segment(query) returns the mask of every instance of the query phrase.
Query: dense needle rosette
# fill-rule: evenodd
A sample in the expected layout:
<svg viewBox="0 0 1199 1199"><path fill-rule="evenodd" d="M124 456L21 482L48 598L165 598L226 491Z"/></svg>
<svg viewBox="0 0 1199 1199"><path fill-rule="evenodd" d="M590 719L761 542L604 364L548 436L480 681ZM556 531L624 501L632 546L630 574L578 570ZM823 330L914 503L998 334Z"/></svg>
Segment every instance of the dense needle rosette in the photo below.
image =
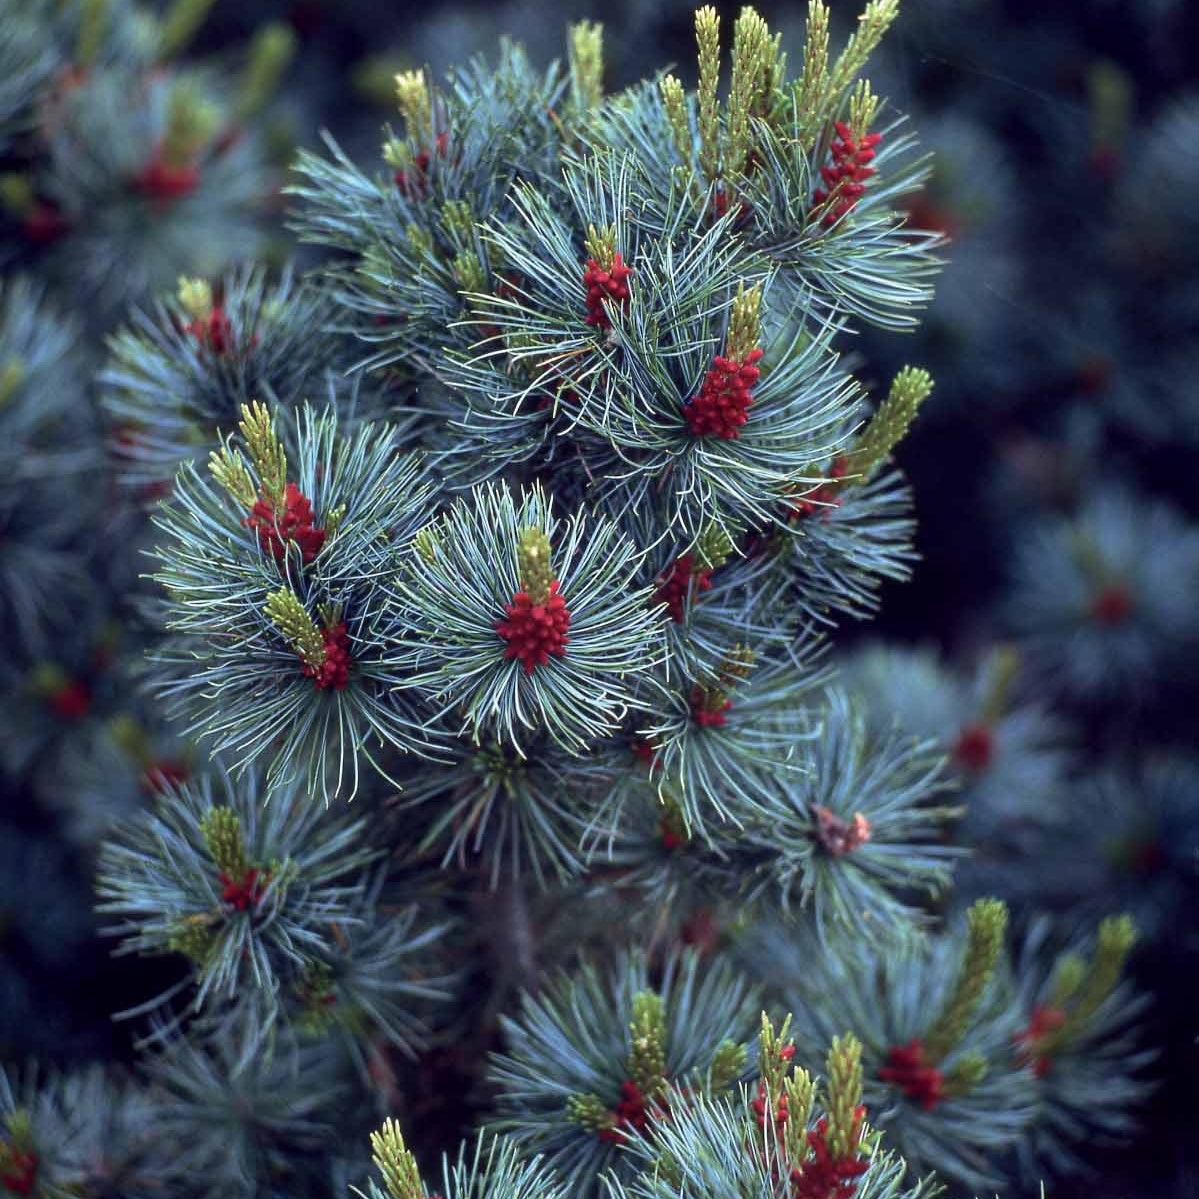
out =
<svg viewBox="0 0 1199 1199"><path fill-rule="evenodd" d="M519 1010L503 1018L505 1050L492 1055L488 1076L498 1092L492 1128L508 1133L526 1152L543 1154L548 1166L580 1196L602 1195L599 1177L608 1167L627 1178L635 1168L636 1159L623 1148L652 1125L669 1122L669 1086L707 1083L720 1090L732 1087L743 1074L752 1051L750 1041L760 1010L757 994L723 961L702 962L697 952L670 955L657 980L643 952L622 953L609 970L584 959L575 970L558 974L538 992L524 994Z"/></svg>
<svg viewBox="0 0 1199 1199"><path fill-rule="evenodd" d="M329 397L337 406L346 431L360 418L382 415L380 387L346 376L358 350L352 338L325 332L338 313L329 287L317 281L301 281L289 264L276 276L259 266L228 271L214 279L183 279L174 294L159 296L132 310L109 341L109 355L99 376L101 404L109 423L109 437L122 481L152 491L169 483L180 462L203 456L197 451L236 429L241 406L257 399L288 410Z"/></svg>
<svg viewBox="0 0 1199 1199"><path fill-rule="evenodd" d="M307 789L318 796L351 795L357 788L360 756L382 769L380 749L423 750L428 738L423 717L396 688L403 680L390 666L391 644L379 574L397 568L412 535L426 518L429 488L417 458L402 453L391 426L364 426L346 437L334 415L305 411L297 418L289 454L266 408L244 408L240 438L229 438L212 460L209 479L191 462L180 468L173 499L155 517L166 538L156 551L160 581L170 602L163 619L170 637L155 653L154 687L187 722L190 735L209 738L217 750L231 750L238 765L266 758L270 781L305 778Z"/></svg>
<svg viewBox="0 0 1199 1199"><path fill-rule="evenodd" d="M634 581L642 554L610 521L579 511L566 520L554 516L546 493L536 487L518 494L503 485L477 488L420 532L407 566L397 577L393 607L396 642L395 667L408 673L408 684L471 739L488 734L519 748L542 730L561 747L576 753L601 736L613 732L634 703L634 684L648 681L662 653L661 610L649 603L650 590Z"/></svg>

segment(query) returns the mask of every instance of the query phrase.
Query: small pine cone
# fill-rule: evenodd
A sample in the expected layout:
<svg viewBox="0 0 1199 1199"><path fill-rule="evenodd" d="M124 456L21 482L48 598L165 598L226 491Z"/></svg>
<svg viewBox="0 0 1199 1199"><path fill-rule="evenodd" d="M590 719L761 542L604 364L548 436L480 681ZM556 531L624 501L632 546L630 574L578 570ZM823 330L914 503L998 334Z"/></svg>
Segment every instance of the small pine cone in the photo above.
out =
<svg viewBox="0 0 1199 1199"><path fill-rule="evenodd" d="M555 579L549 583L549 595L543 604L535 604L526 591L520 591L515 594L511 603L505 606L506 620L495 623L495 629L507 644L503 655L505 659L520 659L527 673L548 663L550 655L565 656L570 622L570 614L559 592L559 582Z"/></svg>
<svg viewBox="0 0 1199 1199"><path fill-rule="evenodd" d="M311 501L302 494L294 483L288 483L286 490L283 512L276 515L273 504L266 498L259 499L254 505L250 516L243 521L243 525L254 530L263 549L271 552L278 564L285 562L288 541L293 542L299 546L304 564L312 563L326 540L326 529L314 525Z"/></svg>
<svg viewBox="0 0 1199 1199"><path fill-rule="evenodd" d="M696 568L695 555L686 553L675 560L668 572L660 581L653 598L654 604L665 603L671 619L678 624L685 620L687 598L693 581L696 593L711 589L711 570Z"/></svg>
<svg viewBox="0 0 1199 1199"><path fill-rule="evenodd" d="M621 254L615 253L611 269L605 270L594 257L587 260L582 280L587 291L586 305L587 313L585 320L588 325L606 329L611 327L611 321L606 310L607 302L612 301L619 305L625 304L630 296L627 281L633 270L623 263Z"/></svg>
<svg viewBox="0 0 1199 1199"><path fill-rule="evenodd" d="M683 410L692 434L698 437L713 436L725 439L739 438L739 429L748 419L748 410L754 400L751 389L761 375L757 364L764 352L758 347L749 352L742 363L718 355L706 375L699 394L686 402Z"/></svg>
<svg viewBox="0 0 1199 1199"><path fill-rule="evenodd" d="M320 666L306 665L303 674L314 679L314 684L318 690L344 690L348 683L349 669L353 661L350 651L350 645L345 623L340 622L324 630L324 661Z"/></svg>

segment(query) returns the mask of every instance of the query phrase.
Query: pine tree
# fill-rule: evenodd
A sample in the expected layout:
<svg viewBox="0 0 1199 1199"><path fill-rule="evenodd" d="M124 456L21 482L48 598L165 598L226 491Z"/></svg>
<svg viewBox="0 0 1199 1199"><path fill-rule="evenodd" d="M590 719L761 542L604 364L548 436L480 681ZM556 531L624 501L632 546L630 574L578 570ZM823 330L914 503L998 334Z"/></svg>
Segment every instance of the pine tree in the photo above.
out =
<svg viewBox="0 0 1199 1199"><path fill-rule="evenodd" d="M914 562L912 496L893 454L938 394L928 370L902 362L882 384L856 370L851 336L913 331L932 298L943 238L912 213L931 163L865 77L899 0L870 0L843 41L823 0L812 0L796 64L752 7L726 29L712 6L695 13L695 64L609 94L601 26L572 26L565 61L541 70L513 43L436 83L424 69L401 71L379 166L364 172L335 141L296 160L290 224L322 257L313 277L228 262L261 249L248 208L263 181L255 141L228 135L259 107L289 47L261 41L228 113L174 59L206 6L178 2L160 22L123 24L124 7L82 3L68 15L76 65L111 64L64 83L19 26L0 49L81 128L94 179L117 162L159 234L183 250L117 266L123 241L67 203L61 145L40 145L4 194L25 224L52 200L62 257L104 294L100 326L134 298L97 377L130 544L148 555L135 597L145 712L124 709L123 691L46 660L20 675L59 719L94 721L96 742L133 762L143 794L78 834L97 850L99 907L123 953L174 957L177 981L130 1010L142 1056L132 1078L1 1082L0 1191L244 1197L355 1192L373 1199L647 1199L734 1194L772 1199L921 1199L1069 1169L1091 1135L1126 1136L1146 1089L1135 988L1120 979L1136 935L1131 918L1110 914L1052 964L1040 923L1016 953L1000 899L954 905L957 817L971 836L1007 828L991 766L1056 798L1065 768L1054 730L1016 685L1018 656L998 653L967 684L924 659L848 662L829 652L837 625L874 614L884 582L903 582ZM1046 582L1038 552L1089 596L1103 634L1142 616L1141 598L1111 599L1109 573L1136 570L1135 518L1098 506L1088 519L1030 543L1029 588ZM0 405L18 446L38 446L39 348L54 332L34 291L16 289L0 328ZM1028 671L1085 700L1111 672L1063 670L1053 655L1068 619L1058 593L1018 607ZM1120 628L1126 681L1180 623L1172 610L1146 630ZM52 565L0 581L0 600L21 619L21 586L54 587ZM123 88L155 119L117 146ZM46 438L43 474L90 468ZM425 1158L476 1126L433 1184ZM85 661L97 615L55 653ZM6 91L0 94L3 136L29 135ZM63 538L86 541L91 526L70 508ZM53 739L30 728L26 761ZM81 1156L104 1135L103 1170Z"/></svg>

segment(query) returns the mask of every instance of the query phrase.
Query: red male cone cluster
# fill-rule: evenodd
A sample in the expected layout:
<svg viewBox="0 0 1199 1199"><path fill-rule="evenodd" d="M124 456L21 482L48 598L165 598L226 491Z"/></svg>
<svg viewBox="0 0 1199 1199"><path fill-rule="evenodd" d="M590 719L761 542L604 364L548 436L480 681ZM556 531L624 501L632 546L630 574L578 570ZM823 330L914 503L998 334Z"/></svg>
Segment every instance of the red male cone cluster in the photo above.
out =
<svg viewBox="0 0 1199 1199"><path fill-rule="evenodd" d="M23 1152L11 1146L0 1146L0 1187L13 1194L22 1195L32 1195L37 1179L38 1158L34 1152Z"/></svg>
<svg viewBox="0 0 1199 1199"><path fill-rule="evenodd" d="M604 329L611 328L611 321L606 310L607 303L611 301L619 305L627 303L629 292L627 281L633 269L625 265L620 254L615 252L611 267L605 270L595 258L588 258L582 279L587 292L586 303L587 313L585 320L588 325Z"/></svg>
<svg viewBox="0 0 1199 1199"><path fill-rule="evenodd" d="M90 692L84 684L77 680L68 680L50 694L49 702L55 713L64 720L75 721L83 718L91 710L92 700Z"/></svg>
<svg viewBox="0 0 1199 1199"><path fill-rule="evenodd" d="M420 199L424 194L428 178L428 171L432 158L428 150L421 149L415 156L410 167L397 170L394 176L395 183L406 197L413 200ZM448 151L449 133L444 131L435 138L435 152L440 157L445 157Z"/></svg>
<svg viewBox="0 0 1199 1199"><path fill-rule="evenodd" d="M845 1156L833 1157L828 1144L829 1125L827 1118L822 1118L805 1135L811 1157L790 1167L787 1174L791 1199L852 1199L857 1190L857 1180L868 1168L869 1160L859 1156L858 1150L865 1116L865 1106L859 1105L854 1110L853 1122L848 1139L849 1151ZM770 1115L776 1137L781 1139L789 1117L787 1094L781 1094L776 1099L773 1111ZM767 1119L767 1089L764 1081L759 1083L758 1094L751 1104L759 1126L765 1128ZM794 1054L794 1046L789 1045L780 1050L780 1060L790 1061Z"/></svg>
<svg viewBox="0 0 1199 1199"><path fill-rule="evenodd" d="M221 305L214 305L210 313L205 317L198 317L184 326L185 331L193 337L201 349L207 349L217 356L237 351L237 336L232 324ZM259 341L255 334L250 340L249 345L252 349Z"/></svg>
<svg viewBox="0 0 1199 1199"><path fill-rule="evenodd" d="M993 759L995 746L993 733L988 725L980 722L968 726L962 729L953 748L952 754L954 761L970 773L977 774L987 769Z"/></svg>
<svg viewBox="0 0 1199 1199"><path fill-rule="evenodd" d="M788 504L788 519L793 521L819 513L826 519L843 500L839 483L848 473L848 463L844 457L838 457L831 465L829 479L810 490L797 495Z"/></svg>
<svg viewBox="0 0 1199 1199"><path fill-rule="evenodd" d="M536 604L526 591L518 591L504 609L507 619L496 623L495 628L507 645L503 655L505 659L517 659L521 661L527 674L531 674L535 667L547 665L550 655L564 656L569 639L567 635L570 625L570 614L559 592L559 582L555 579L550 582L547 596L544 602Z"/></svg>
<svg viewBox="0 0 1199 1199"><path fill-rule="evenodd" d="M207 318L198 317L185 326L186 331L193 336L200 347L209 349L216 354L223 354L234 346L234 337L231 323L220 306L215 305Z"/></svg>
<svg viewBox="0 0 1199 1199"><path fill-rule="evenodd" d="M22 230L26 238L35 246L47 246L58 240L67 230L67 226L57 207L52 204L39 200L34 202L26 214L22 223Z"/></svg>
<svg viewBox="0 0 1199 1199"><path fill-rule="evenodd" d="M319 690L344 690L348 683L349 669L352 662L348 633L344 621L324 629L324 660L320 666L305 665L302 672L307 676L313 678L315 687Z"/></svg>
<svg viewBox="0 0 1199 1199"><path fill-rule="evenodd" d="M671 619L677 623L681 623L685 620L686 602L693 583L696 593L711 589L711 569L696 569L695 555L688 553L677 558L659 584L653 598L654 603L665 603Z"/></svg>
<svg viewBox="0 0 1199 1199"><path fill-rule="evenodd" d="M765 1080L759 1081L757 1097L751 1101L751 1107L755 1114L760 1127L765 1128L767 1116L767 1101L768 1095ZM771 1117L776 1134L780 1134L785 1127L788 1117L788 1099L785 1093L777 1097L774 1110ZM788 1062L793 1059L795 1051L794 1045L786 1045L779 1049L779 1061Z"/></svg>
<svg viewBox="0 0 1199 1199"><path fill-rule="evenodd" d="M140 779L140 786L143 792L152 796L160 796L168 794L173 788L187 781L190 775L188 768L180 762L165 759L153 763L146 768Z"/></svg>
<svg viewBox="0 0 1199 1199"><path fill-rule="evenodd" d="M725 697L715 696L705 687L698 685L692 689L690 697L691 714L696 724L702 727L723 727L726 723L726 712L732 708L732 701Z"/></svg>
<svg viewBox="0 0 1199 1199"><path fill-rule="evenodd" d="M311 501L302 494L294 483L289 483L286 488L283 512L277 513L272 502L266 498L259 499L254 505L250 516L243 520L243 525L254 530L257 534L260 546L272 553L277 563L281 564L285 561L288 541L300 546L303 564L311 563L322 548L326 537L325 529L314 525Z"/></svg>
<svg viewBox="0 0 1199 1199"><path fill-rule="evenodd" d="M832 1157L828 1145L828 1119L822 1117L813 1129L807 1132L806 1139L813 1156L801 1166L793 1168L790 1175L792 1199L852 1199L857 1190L857 1180L868 1168L870 1160L858 1157L857 1148L860 1139L865 1108L860 1105L854 1109L854 1120L849 1139L851 1153L844 1157Z"/></svg>
<svg viewBox="0 0 1199 1199"><path fill-rule="evenodd" d="M677 811L667 810L659 821L658 830L662 847L668 851L685 848L689 845L690 840L685 827Z"/></svg>
<svg viewBox="0 0 1199 1199"><path fill-rule="evenodd" d="M144 196L159 203L169 203L190 194L200 183L200 170L192 164L175 165L166 161L160 149L133 179L133 187Z"/></svg>
<svg viewBox="0 0 1199 1199"><path fill-rule="evenodd" d="M1118 583L1113 583L1102 588L1092 599L1090 610L1091 617L1096 623L1109 626L1117 626L1126 622L1132 613L1134 606L1132 596L1126 587Z"/></svg>
<svg viewBox="0 0 1199 1199"><path fill-rule="evenodd" d="M760 376L760 368L755 364L764 356L761 348L753 348L741 363L722 356L715 357L711 369L707 372L699 393L684 404L684 414L692 432L696 437L713 436L725 439L739 438L739 429L748 420L748 410L753 401L751 389Z"/></svg>
<svg viewBox="0 0 1199 1199"><path fill-rule="evenodd" d="M712 211L717 218L723 218L729 210L730 204L730 186L726 183L722 182L715 185L712 195ZM751 213L751 206L746 200L740 200L738 210L738 220L747 216ZM748 173L756 167L758 161L756 155L751 152L746 169Z"/></svg>
<svg viewBox="0 0 1199 1199"><path fill-rule="evenodd" d="M940 1070L926 1062L923 1042L917 1037L905 1045L891 1047L888 1053L888 1065L879 1070L879 1076L882 1081L892 1084L927 1111L933 1111L944 1098L944 1078Z"/></svg>
<svg viewBox="0 0 1199 1199"><path fill-rule="evenodd" d="M1022 1061L1032 1063L1034 1074L1038 1077L1044 1077L1052 1067L1052 1056L1042 1051L1042 1043L1049 1034L1059 1029L1066 1022L1067 1014L1063 1009L1054 1005L1043 1004L1034 1006L1027 1029L1017 1035L1015 1039Z"/></svg>
<svg viewBox="0 0 1199 1199"><path fill-rule="evenodd" d="M820 167L825 188L817 189L813 198L815 206L831 201L822 219L822 225L830 226L854 208L865 190L865 182L877 172L870 164L875 156L875 148L882 139L881 133L866 134L856 139L846 123L838 121L834 126L837 136L829 147L833 164Z"/></svg>
<svg viewBox="0 0 1199 1199"><path fill-rule="evenodd" d="M223 872L218 878L222 886L222 901L239 911L247 911L260 903L270 877L268 872L249 867L241 879L236 879Z"/></svg>
<svg viewBox="0 0 1199 1199"><path fill-rule="evenodd" d="M627 1132L631 1129L637 1132L645 1132L649 1122L649 1114L645 1098L634 1081L626 1080L622 1084L622 1097L612 1113L615 1123L610 1127L599 1131L598 1136L600 1140L623 1145L627 1138Z"/></svg>
<svg viewBox="0 0 1199 1199"><path fill-rule="evenodd" d="M632 742L631 747L633 754L652 771L658 767L659 761L656 747L646 739L637 739Z"/></svg>

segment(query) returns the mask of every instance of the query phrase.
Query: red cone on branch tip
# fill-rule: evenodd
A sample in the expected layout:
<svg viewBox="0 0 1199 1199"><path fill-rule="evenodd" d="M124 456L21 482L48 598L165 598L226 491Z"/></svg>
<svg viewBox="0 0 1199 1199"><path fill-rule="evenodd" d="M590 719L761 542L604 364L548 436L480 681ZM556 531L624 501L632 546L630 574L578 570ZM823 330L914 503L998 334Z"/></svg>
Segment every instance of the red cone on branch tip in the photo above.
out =
<svg viewBox="0 0 1199 1199"><path fill-rule="evenodd" d="M571 616L560 593L557 579L550 581L548 595L544 603L535 603L526 591L518 591L504 609L507 619L495 623L496 632L507 644L502 657L520 661L528 675L537 667L546 665L551 655L565 657Z"/></svg>
<svg viewBox="0 0 1199 1199"><path fill-rule="evenodd" d="M611 267L605 270L595 258L588 258L583 275L583 284L587 291L586 303L587 313L585 320L588 325L604 329L611 328L611 321L606 310L607 303L612 300L618 305L624 305L629 297L628 279L634 271L623 262L620 253L615 253Z"/></svg>
<svg viewBox="0 0 1199 1199"><path fill-rule="evenodd" d="M324 662L319 666L305 665L303 672L306 676L313 678L316 690L344 690L348 683L349 669L353 661L350 651L350 643L345 623L340 622L324 630Z"/></svg>
<svg viewBox="0 0 1199 1199"><path fill-rule="evenodd" d="M259 905L270 879L269 872L250 867L241 879L235 879L224 873L219 874L219 880L222 886L222 901L239 911L246 911Z"/></svg>
<svg viewBox="0 0 1199 1199"><path fill-rule="evenodd" d="M819 513L826 520L842 502L844 497L839 482L848 473L848 462L843 456L833 460L829 470L830 478L808 491L801 493L788 503L788 520L793 521Z"/></svg>
<svg viewBox="0 0 1199 1199"><path fill-rule="evenodd" d="M739 429L748 419L748 410L753 401L751 389L760 376L760 368L756 365L763 355L761 348L755 348L740 362L721 356L715 357L698 394L684 403L683 412L693 435L698 437L713 436L725 439L739 438Z"/></svg>
<svg viewBox="0 0 1199 1199"><path fill-rule="evenodd" d="M34 1152L23 1152L11 1146L0 1146L0 1186L14 1195L30 1195L33 1191L37 1180L38 1158Z"/></svg>
<svg viewBox="0 0 1199 1199"><path fill-rule="evenodd" d="M28 241L39 247L49 245L56 241L66 233L67 225L56 206L42 201L35 201L25 215L21 227L24 235Z"/></svg>
<svg viewBox="0 0 1199 1199"><path fill-rule="evenodd" d="M216 304L206 319L198 317L186 325L186 331L193 336L200 347L209 349L218 354L223 354L234 345L234 337L231 323L221 307Z"/></svg>
<svg viewBox="0 0 1199 1199"><path fill-rule="evenodd" d="M163 795L175 786L187 781L190 776L188 768L181 763L169 760L162 760L147 767L141 776L140 787L145 793L156 796Z"/></svg>
<svg viewBox="0 0 1199 1199"><path fill-rule="evenodd" d="M722 218L728 213L730 205L730 190L728 184L720 183L715 186L712 195L712 212L717 219ZM737 217L738 221L750 214L752 206L746 201L741 199L738 203L738 210ZM746 170L748 174L757 164L756 156L751 154Z"/></svg>
<svg viewBox="0 0 1199 1199"><path fill-rule="evenodd" d="M830 203L822 218L822 224L827 227L832 225L855 207L865 190L865 182L876 173L876 169L868 165L875 158L875 148L882 140L881 134L874 133L855 138L848 125L843 122L833 124L837 135L830 146L831 165L821 166L821 175L826 187L815 190L812 203L816 206Z"/></svg>
<svg viewBox="0 0 1199 1199"><path fill-rule="evenodd" d="M690 706L693 719L700 727L723 727L726 723L725 713L732 709L732 700L725 698L713 697L706 688L697 685L692 691L690 698Z"/></svg>
<svg viewBox="0 0 1199 1199"><path fill-rule="evenodd" d="M49 703L56 714L64 720L75 721L81 719L88 714L91 708L92 698L89 689L79 680L69 680L49 695Z"/></svg>
<svg viewBox="0 0 1199 1199"><path fill-rule="evenodd" d="M651 1123L651 1116L669 1118L670 1110L661 1097L648 1101L634 1081L627 1079L621 1085L621 1098L611 1113L614 1123L609 1127L601 1130L597 1133L599 1140L620 1145L626 1142L629 1132L644 1133Z"/></svg>
<svg viewBox="0 0 1199 1199"><path fill-rule="evenodd" d="M693 554L688 553L678 557L660 581L653 597L654 604L665 603L671 619L678 624L685 620L686 603L693 581L696 593L711 589L711 569L696 569L696 560Z"/></svg>
<svg viewBox="0 0 1199 1199"><path fill-rule="evenodd" d="M940 1070L926 1062L923 1042L917 1037L905 1045L891 1047L888 1052L888 1064L879 1071L880 1080L891 1084L915 1101L926 1111L935 1110L945 1097L943 1076Z"/></svg>
<svg viewBox="0 0 1199 1199"><path fill-rule="evenodd" d="M988 724L980 722L966 726L962 729L952 749L952 756L955 762L970 773L980 773L989 767L993 759L995 750L994 734Z"/></svg>
<svg viewBox="0 0 1199 1199"><path fill-rule="evenodd" d="M146 197L159 203L167 203L184 197L196 189L200 181L200 170L193 164L173 165L164 160L160 149L133 179L133 187Z"/></svg>
<svg viewBox="0 0 1199 1199"><path fill-rule="evenodd" d="M1049 1054L1041 1052L1041 1043L1047 1035L1059 1029L1066 1022L1067 1014L1062 1008L1048 1004L1040 1004L1033 1007L1028 1027L1016 1035L1015 1042L1022 1064L1031 1063L1036 1077L1044 1077L1052 1067L1053 1059Z"/></svg>
<svg viewBox="0 0 1199 1199"><path fill-rule="evenodd" d="M428 179L428 170L433 158L427 149L422 149L414 157L410 167L395 170L394 181L404 195L413 200L423 198ZM436 155L443 158L448 154L449 134L444 131L436 136L434 146Z"/></svg>
<svg viewBox="0 0 1199 1199"><path fill-rule="evenodd" d="M640 1132L645 1130L650 1119L645 1099L635 1082L626 1079L622 1084L621 1092L622 1096L612 1113L615 1121L612 1127L600 1131L598 1135L600 1140L620 1144L626 1141L626 1130L633 1129Z"/></svg>
<svg viewBox="0 0 1199 1199"><path fill-rule="evenodd" d="M634 755L652 771L658 766L659 762L656 748L647 740L640 738L632 741L631 748Z"/></svg>
<svg viewBox="0 0 1199 1199"><path fill-rule="evenodd" d="M1131 616L1134 605L1130 592L1123 584L1115 583L1103 587L1091 600L1090 615L1096 623L1108 626L1116 626L1122 624Z"/></svg>
<svg viewBox="0 0 1199 1199"><path fill-rule="evenodd" d="M299 546L304 564L311 563L322 548L326 537L326 529L314 525L313 513L310 500L302 494L293 482L286 487L283 513L276 513L272 502L264 497L255 502L250 516L244 519L242 525L256 531L261 548L271 552L278 564L285 562L288 542L293 542Z"/></svg>
<svg viewBox="0 0 1199 1199"><path fill-rule="evenodd" d="M757 1097L751 1101L751 1107L757 1118L758 1126L765 1128L767 1116L767 1089L764 1081L759 1081ZM778 1096L771 1118L776 1132L780 1134L786 1124L788 1117L788 1099L785 1093Z"/></svg>
<svg viewBox="0 0 1199 1199"><path fill-rule="evenodd" d="M184 330L193 337L200 348L208 350L217 355L222 355L235 352L237 348L237 335L232 323L221 305L215 305L207 317L198 317L185 325ZM248 344L251 349L258 344L258 335L252 335Z"/></svg>
<svg viewBox="0 0 1199 1199"><path fill-rule="evenodd" d="M669 816L663 816L659 823L659 834L662 847L669 851L686 847L690 841L685 834Z"/></svg>
<svg viewBox="0 0 1199 1199"><path fill-rule="evenodd" d="M851 1149L849 1156L833 1158L828 1145L828 1119L822 1117L806 1135L807 1144L814 1157L791 1170L792 1199L852 1199L857 1190L857 1180L868 1169L869 1160L860 1157L857 1151L865 1110L861 1105L855 1108L853 1125L849 1138Z"/></svg>
<svg viewBox="0 0 1199 1199"><path fill-rule="evenodd" d="M860 1105L854 1109L853 1124L848 1138L849 1154L843 1157L833 1157L828 1145L828 1118L821 1118L814 1127L806 1132L805 1139L813 1157L788 1168L791 1199L851 1199L857 1189L856 1180L868 1169L869 1161L860 1157L858 1151L866 1108ZM776 1136L781 1136L789 1120L788 1097L784 1092L776 1098L770 1117ZM760 1128L766 1126L768 1093L765 1082L759 1081L757 1097L750 1103ZM780 1050L779 1056L782 1061L790 1061L794 1054L794 1045L787 1045Z"/></svg>

